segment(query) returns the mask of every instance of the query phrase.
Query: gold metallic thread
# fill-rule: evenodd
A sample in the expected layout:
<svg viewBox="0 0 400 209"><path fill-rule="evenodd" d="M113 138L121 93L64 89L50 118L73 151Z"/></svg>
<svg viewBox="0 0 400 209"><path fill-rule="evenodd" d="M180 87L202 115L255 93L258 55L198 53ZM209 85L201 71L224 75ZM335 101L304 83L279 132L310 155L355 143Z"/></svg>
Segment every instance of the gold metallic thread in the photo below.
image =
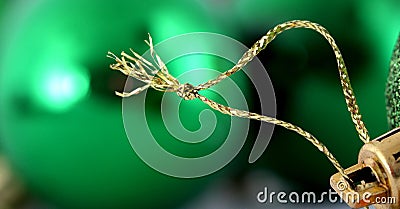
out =
<svg viewBox="0 0 400 209"><path fill-rule="evenodd" d="M224 114L244 118L253 119L281 126L297 133L304 137L322 152L339 172L341 175L350 180L346 174L343 168L325 145L308 132L297 126L292 124L275 118L237 109L222 105L203 96L199 92L219 83L221 81L244 67L249 62L273 40L276 36L284 31L294 28L308 28L316 31L325 37L331 46L334 52L338 66L340 81L344 94L347 107L360 139L365 143L369 142L369 134L362 120L350 82L346 67L341 53L333 38L324 27L312 22L300 20L293 20L278 25L270 30L245 53L234 67L218 76L218 77L196 87L190 84L180 84L178 80L170 75L166 66L154 50L151 37L145 42L149 45L153 63L146 60L138 54L131 50L134 56L131 56L122 51L120 58L109 52L108 56L117 62L110 65L111 69L120 71L126 75L142 81L146 84L128 93L124 92L122 93L116 92L116 94L122 97L128 97L139 93L150 87L163 92L175 92L181 97L186 100L199 99L212 108Z"/></svg>

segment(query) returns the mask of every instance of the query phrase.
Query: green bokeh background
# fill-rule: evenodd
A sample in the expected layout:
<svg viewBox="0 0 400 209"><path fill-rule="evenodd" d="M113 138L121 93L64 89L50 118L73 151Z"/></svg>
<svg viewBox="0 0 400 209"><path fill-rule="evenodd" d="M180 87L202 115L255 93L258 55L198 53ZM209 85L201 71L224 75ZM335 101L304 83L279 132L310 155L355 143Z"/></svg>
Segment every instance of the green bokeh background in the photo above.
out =
<svg viewBox="0 0 400 209"><path fill-rule="evenodd" d="M24 181L31 195L57 208L178 208L200 192L206 184L224 178L238 178L257 169L273 170L284 178L298 183L302 189L326 190L329 176L336 171L317 150L300 137L278 127L265 153L255 164L249 165L246 161L259 125L253 121L246 147L229 166L216 174L198 179L177 179L160 174L146 166L133 152L125 135L121 115L121 100L113 94L114 90L122 90L125 77L107 69L112 60L104 58L108 50L116 52L132 47L140 53L148 49L142 41L150 31L156 43L178 34L201 31L220 33L234 38L250 46L269 29L279 23L294 19L307 19L323 25L330 31L343 53L364 120L373 138L388 130L384 99L384 90L391 52L399 32L400 20L400 4L398 0L344 1L265 1L261 0L215 1L156 1L2 1L0 4L0 147ZM334 56L327 42L315 32L303 29L286 32L277 38L259 57L266 67L274 85L277 101L278 118L300 125L326 143L345 168L355 163L361 145L346 109L338 78ZM220 122L218 131L210 141L216 141L195 151L200 154L215 149L229 130L224 129L229 118L216 113ZM233 76L247 96L251 110L259 112L259 104L252 98L256 95L243 74ZM192 60L221 71L228 69L229 65L214 58L200 57ZM199 128L189 117L181 120L189 130ZM181 148L168 144L169 136L165 135L162 144L183 153ZM181 110L198 112L206 106L197 105ZM182 65L171 63L171 71L180 72ZM155 93L153 101L156 105L161 95Z"/></svg>

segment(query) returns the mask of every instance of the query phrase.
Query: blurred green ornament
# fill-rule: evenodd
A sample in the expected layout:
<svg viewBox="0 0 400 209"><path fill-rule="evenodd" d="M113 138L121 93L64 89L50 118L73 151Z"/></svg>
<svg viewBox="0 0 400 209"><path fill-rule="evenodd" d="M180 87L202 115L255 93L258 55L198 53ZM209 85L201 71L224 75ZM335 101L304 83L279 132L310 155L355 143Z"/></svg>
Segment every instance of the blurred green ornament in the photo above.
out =
<svg viewBox="0 0 400 209"><path fill-rule="evenodd" d="M390 63L390 69L387 83L386 92L386 96L387 112L389 125L392 129L400 126L400 34L398 39L393 51L392 57Z"/></svg>
<svg viewBox="0 0 400 209"><path fill-rule="evenodd" d="M105 57L105 53L109 50L117 51L146 37L146 32L157 34L165 34L158 31L157 22L148 17L153 15L150 11L163 11L160 19L175 23L175 29L170 27L166 37L196 30L211 30L214 26L194 4L181 2L179 12L168 10L168 3L156 1L139 2L125 1L116 3L107 1L43 1L39 3L11 3L11 9L6 14L0 30L2 34L1 47L0 70L0 132L1 146L28 185L30 192L53 203L56 208L177 208L204 187L211 177L187 180L174 178L156 172L143 163L133 152L124 131L121 115L121 100L112 93L121 80L113 75L107 68L109 61ZM207 59L192 57L190 62L201 63L208 63L212 68L224 70L225 64ZM173 137L164 135L161 139L161 144L182 153L187 147L177 144L167 143ZM195 150L195 154L211 153L220 142L216 141ZM181 111L193 113L199 112L204 106L184 107ZM156 126L163 126L156 112L150 111L154 119L149 121ZM215 138L225 134L227 125L220 125ZM131 46L137 50L144 52L145 46ZM160 98L156 96L151 99L155 105ZM216 116L218 120L228 121L222 116ZM156 106L149 105L149 109L160 109ZM183 118L183 123L188 123L188 118ZM188 128L197 129L196 124ZM176 63L177 68L184 65ZM185 22L181 27L180 20ZM150 31L146 31L150 24Z"/></svg>

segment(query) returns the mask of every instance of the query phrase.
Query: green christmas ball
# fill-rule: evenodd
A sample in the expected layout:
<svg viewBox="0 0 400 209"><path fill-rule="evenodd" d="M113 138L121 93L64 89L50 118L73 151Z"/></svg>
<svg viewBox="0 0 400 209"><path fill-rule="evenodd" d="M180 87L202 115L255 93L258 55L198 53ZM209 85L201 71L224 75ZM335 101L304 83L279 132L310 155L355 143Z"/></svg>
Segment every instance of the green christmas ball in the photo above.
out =
<svg viewBox="0 0 400 209"><path fill-rule="evenodd" d="M395 46L390 63L390 69L386 89L386 100L388 120L390 128L395 128L400 126L400 34Z"/></svg>
<svg viewBox="0 0 400 209"><path fill-rule="evenodd" d="M141 40L147 38L147 32L152 32L158 41L177 34L213 28L212 22L208 21L193 4L181 2L180 7L193 9L187 10L172 8L167 3L157 2L139 2L125 1L121 2L97 1L41 1L41 3L12 4L1 26L2 35L0 64L1 68L0 75L0 131L1 147L25 182L29 191L39 198L54 204L56 208L174 208L179 207L201 190L215 175L194 179L179 179L162 174L150 168L133 151L125 133L121 112L121 98L114 95L114 90L121 90L126 79L119 72L111 71L107 66L113 61L105 57L108 50L119 52L133 47L137 51L146 51L146 46ZM162 120L149 117L157 136L161 138L163 146L184 154L180 143L168 143L173 137L165 135L156 127L163 127ZM216 140L190 153L201 154L212 152L221 141ZM228 122L226 116L216 115L217 120L223 120L218 126L219 131L214 137L224 136ZM183 115L197 113L206 107L187 104L181 111ZM160 111L160 105L149 105L150 115ZM193 123L193 118L183 117L183 123ZM158 102L160 94L155 94L152 100ZM198 122L189 128L198 129Z"/></svg>

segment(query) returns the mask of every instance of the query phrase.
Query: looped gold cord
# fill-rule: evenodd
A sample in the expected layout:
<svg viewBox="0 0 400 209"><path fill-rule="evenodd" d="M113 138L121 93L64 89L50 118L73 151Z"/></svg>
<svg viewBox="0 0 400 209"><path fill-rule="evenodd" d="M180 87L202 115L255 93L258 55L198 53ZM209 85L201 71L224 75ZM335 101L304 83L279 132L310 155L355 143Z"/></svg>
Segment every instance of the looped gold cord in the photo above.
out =
<svg viewBox="0 0 400 209"><path fill-rule="evenodd" d="M142 81L146 84L128 93L124 92L122 93L116 92L118 96L127 97L137 94L150 87L163 92L175 92L181 97L186 100L199 99L212 108L224 114L257 120L281 126L289 130L296 132L305 138L321 151L341 174L345 177L350 180L337 160L324 145L311 134L299 127L290 123L271 117L232 108L215 102L199 94L199 91L206 89L216 84L244 67L249 62L273 40L277 35L286 30L293 28L307 28L312 29L318 32L326 38L334 51L338 66L341 84L345 98L345 100L353 122L354 123L360 139L366 144L369 140L369 134L361 118L354 94L350 84L349 77L340 51L334 40L325 28L318 24L307 21L297 20L292 20L278 25L269 31L246 52L234 67L218 76L218 77L196 87L190 84L180 84L178 80L170 75L166 66L154 50L151 37L145 42L149 45L151 52L152 62L146 60L138 54L131 50L133 57L122 51L120 58L109 52L108 56L117 62L109 66L111 69L120 71L126 75Z"/></svg>

